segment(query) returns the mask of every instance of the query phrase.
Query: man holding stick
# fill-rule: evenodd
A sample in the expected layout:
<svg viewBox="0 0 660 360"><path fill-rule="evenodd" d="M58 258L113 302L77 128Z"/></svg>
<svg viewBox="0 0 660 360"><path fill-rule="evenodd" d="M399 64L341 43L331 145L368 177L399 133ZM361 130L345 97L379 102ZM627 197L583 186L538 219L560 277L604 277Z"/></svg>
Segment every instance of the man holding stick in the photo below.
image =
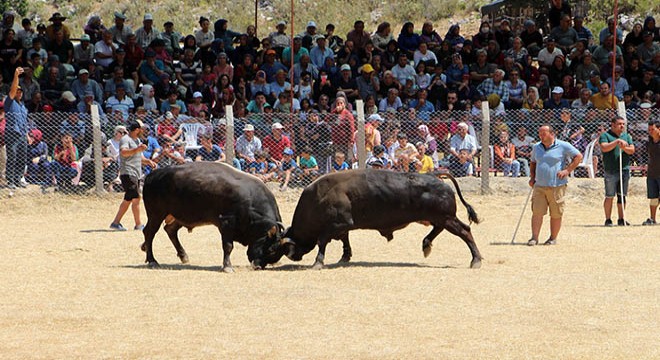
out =
<svg viewBox="0 0 660 360"><path fill-rule="evenodd" d="M617 199L618 219L617 225L621 226L630 225L624 218L624 210L630 175L630 155L634 154L635 148L632 137L625 132L626 120L620 116L616 116L611 121L611 126L610 130L600 135L599 144L602 151L604 172L605 193L604 208L606 219L604 226L613 226L611 215L613 203L613 199L616 195Z"/></svg>
<svg viewBox="0 0 660 360"><path fill-rule="evenodd" d="M526 243L530 246L537 245L544 217L550 208L550 236L544 245L554 245L561 227L561 223L565 205L565 195L569 174L576 168L583 158L582 154L572 145L568 142L556 139L556 134L551 125L545 124L539 128L539 137L541 141L533 146L531 157L529 186L533 187L532 202L532 238Z"/></svg>

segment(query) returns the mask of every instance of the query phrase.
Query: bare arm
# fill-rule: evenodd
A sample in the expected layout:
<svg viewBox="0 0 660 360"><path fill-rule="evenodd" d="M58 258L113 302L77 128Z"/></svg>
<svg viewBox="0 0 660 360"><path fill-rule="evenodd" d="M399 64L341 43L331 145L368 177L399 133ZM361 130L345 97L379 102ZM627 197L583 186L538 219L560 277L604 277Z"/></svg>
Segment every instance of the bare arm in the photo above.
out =
<svg viewBox="0 0 660 360"><path fill-rule="evenodd" d="M16 97L18 89L19 83L19 76L24 73L24 69L21 67L17 67L15 71L14 77L10 88L9 95L8 95L10 99L14 100Z"/></svg>

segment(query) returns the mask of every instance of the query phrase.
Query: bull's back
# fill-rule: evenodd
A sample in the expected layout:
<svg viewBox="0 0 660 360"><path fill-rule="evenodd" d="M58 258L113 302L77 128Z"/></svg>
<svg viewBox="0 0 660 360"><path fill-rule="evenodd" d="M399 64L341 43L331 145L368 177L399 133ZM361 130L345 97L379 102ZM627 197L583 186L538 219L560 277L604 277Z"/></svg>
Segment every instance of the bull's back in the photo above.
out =
<svg viewBox="0 0 660 360"><path fill-rule="evenodd" d="M445 183L430 175L398 173L380 170L354 170L324 176L305 189L300 199L294 215L293 228L299 226L309 231L326 228L329 224L349 222L353 224L350 228L381 229L403 225L416 221L431 221L444 216L453 216L456 212L456 203L453 190Z"/></svg>

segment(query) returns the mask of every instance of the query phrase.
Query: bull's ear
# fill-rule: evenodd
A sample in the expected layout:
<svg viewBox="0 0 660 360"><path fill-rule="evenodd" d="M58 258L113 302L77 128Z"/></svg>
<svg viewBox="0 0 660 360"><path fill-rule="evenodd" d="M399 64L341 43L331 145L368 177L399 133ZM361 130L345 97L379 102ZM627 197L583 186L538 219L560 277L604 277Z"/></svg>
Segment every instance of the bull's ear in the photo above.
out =
<svg viewBox="0 0 660 360"><path fill-rule="evenodd" d="M270 228L267 233L267 237L270 238L275 237L278 232L278 227L279 226L275 225Z"/></svg>

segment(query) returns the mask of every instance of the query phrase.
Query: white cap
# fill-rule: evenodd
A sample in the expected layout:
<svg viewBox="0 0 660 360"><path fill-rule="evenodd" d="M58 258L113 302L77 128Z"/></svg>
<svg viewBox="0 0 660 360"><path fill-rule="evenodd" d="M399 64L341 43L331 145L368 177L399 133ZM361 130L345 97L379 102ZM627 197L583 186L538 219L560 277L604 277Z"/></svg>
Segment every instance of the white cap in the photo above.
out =
<svg viewBox="0 0 660 360"><path fill-rule="evenodd" d="M244 131L254 131L254 126L251 124L246 124L243 130Z"/></svg>
<svg viewBox="0 0 660 360"><path fill-rule="evenodd" d="M174 116L171 111L167 111L165 115L166 118L169 119L174 119Z"/></svg>
<svg viewBox="0 0 660 360"><path fill-rule="evenodd" d="M193 98L202 98L203 96L201 92L197 91L193 93Z"/></svg>
<svg viewBox="0 0 660 360"><path fill-rule="evenodd" d="M312 20L307 23L307 27L312 27L316 28L317 26L315 22L315 21Z"/></svg>
<svg viewBox="0 0 660 360"><path fill-rule="evenodd" d="M652 104L647 102L644 102L639 105L639 107L642 109L647 109L652 107Z"/></svg>
<svg viewBox="0 0 660 360"><path fill-rule="evenodd" d="M153 17L154 16L150 13L148 13L144 15L144 19L145 21L150 20L154 20Z"/></svg>
<svg viewBox="0 0 660 360"><path fill-rule="evenodd" d="M74 95L71 91L64 91L61 96L61 98L66 100L70 102L72 102L76 101L76 99Z"/></svg>
<svg viewBox="0 0 660 360"><path fill-rule="evenodd" d="M351 71L351 68L349 64L343 64L340 68L341 71L348 70L346 71Z"/></svg>
<svg viewBox="0 0 660 360"><path fill-rule="evenodd" d="M373 121L384 122L384 119L378 114L372 114L368 117L367 121Z"/></svg>
<svg viewBox="0 0 660 360"><path fill-rule="evenodd" d="M563 94L564 92L563 88L559 87L560 86L555 86L552 91L553 94Z"/></svg>
<svg viewBox="0 0 660 360"><path fill-rule="evenodd" d="M278 122L276 122L272 124L271 128L274 129L282 129L284 128L282 124Z"/></svg>

